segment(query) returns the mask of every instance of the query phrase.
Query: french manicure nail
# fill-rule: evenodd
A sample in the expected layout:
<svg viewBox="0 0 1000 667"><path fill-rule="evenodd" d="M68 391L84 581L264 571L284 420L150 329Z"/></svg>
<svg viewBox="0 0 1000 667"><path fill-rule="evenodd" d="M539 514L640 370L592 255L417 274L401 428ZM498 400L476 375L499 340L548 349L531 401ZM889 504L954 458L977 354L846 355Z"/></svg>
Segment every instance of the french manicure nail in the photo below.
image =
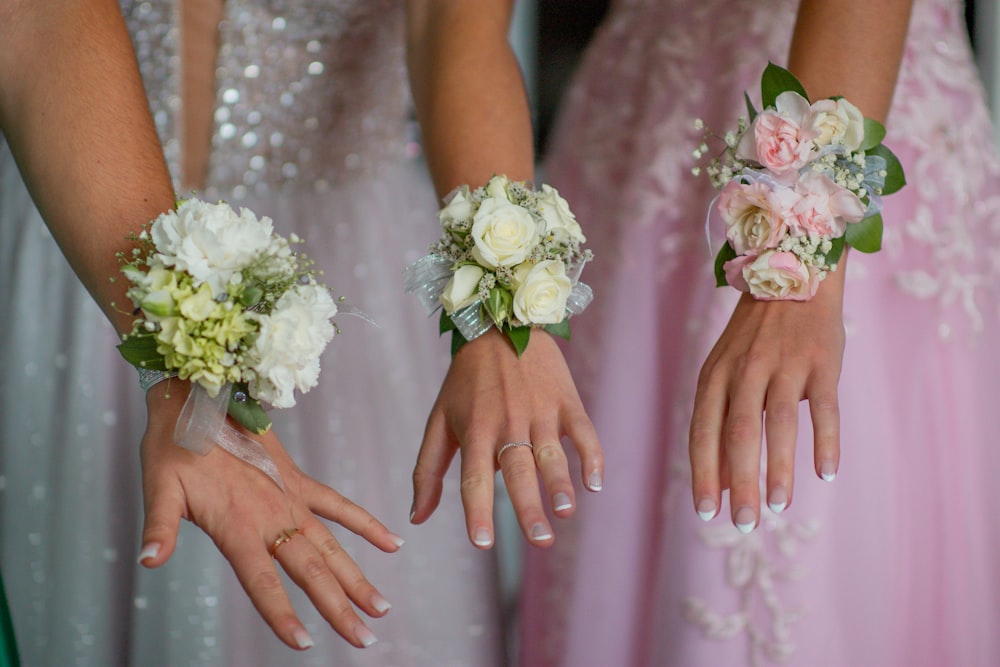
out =
<svg viewBox="0 0 1000 667"><path fill-rule="evenodd" d="M552 535L548 528L544 525L539 523L531 527L530 534L533 541L544 541L552 539Z"/></svg>
<svg viewBox="0 0 1000 667"><path fill-rule="evenodd" d="M734 522L738 530L744 534L749 534L755 528L756 518L753 510L749 507L742 507L734 514Z"/></svg>
<svg viewBox="0 0 1000 667"><path fill-rule="evenodd" d="M715 501L710 498L704 498L699 500L696 506L696 512L701 520L707 522L714 518L716 514L716 506Z"/></svg>
<svg viewBox="0 0 1000 667"><path fill-rule="evenodd" d="M401 537L397 535L390 533L390 539L397 548L401 548L405 544L405 540Z"/></svg>
<svg viewBox="0 0 1000 667"><path fill-rule="evenodd" d="M159 543L154 542L144 545L138 556L137 561L140 565L145 560L151 558L155 558L159 553L161 546Z"/></svg>
<svg viewBox="0 0 1000 667"><path fill-rule="evenodd" d="M356 636L365 648L370 647L378 641L374 634L363 624L358 624L356 627Z"/></svg>
<svg viewBox="0 0 1000 667"><path fill-rule="evenodd" d="M820 476L824 481L831 482L835 479L837 472L834 462L830 460L825 460L820 465Z"/></svg>
<svg viewBox="0 0 1000 667"><path fill-rule="evenodd" d="M473 543L478 546L485 547L490 546L493 541L489 531L484 528L479 528L475 530L473 537Z"/></svg>
<svg viewBox="0 0 1000 667"><path fill-rule="evenodd" d="M768 506L774 513L781 513L787 507L788 501L788 495L785 489L780 487L777 487L770 492L768 499Z"/></svg>
<svg viewBox="0 0 1000 667"><path fill-rule="evenodd" d="M596 492L601 490L603 485L602 478L600 472L594 471L596 472L591 473L588 479L588 488L592 491Z"/></svg>
<svg viewBox="0 0 1000 667"><path fill-rule="evenodd" d="M383 597L377 593L372 596L372 604L376 611L380 613L386 612L392 608L392 605Z"/></svg>
<svg viewBox="0 0 1000 667"><path fill-rule="evenodd" d="M572 503L568 494L562 492L556 493L553 499L554 510L559 511L572 508Z"/></svg>
<svg viewBox="0 0 1000 667"><path fill-rule="evenodd" d="M293 637L298 648L303 649L307 649L314 646L314 642L309 633L304 628L300 627L293 631Z"/></svg>
<svg viewBox="0 0 1000 667"><path fill-rule="evenodd" d="M416 513L415 507L411 507L411 510L409 514L409 519L411 523L412 523Z"/></svg>

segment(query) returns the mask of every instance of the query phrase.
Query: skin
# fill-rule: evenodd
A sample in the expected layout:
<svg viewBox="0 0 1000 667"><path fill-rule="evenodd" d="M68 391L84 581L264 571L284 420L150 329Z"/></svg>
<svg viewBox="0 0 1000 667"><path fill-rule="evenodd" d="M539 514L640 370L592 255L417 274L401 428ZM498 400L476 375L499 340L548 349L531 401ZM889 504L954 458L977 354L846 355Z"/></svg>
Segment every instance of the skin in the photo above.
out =
<svg viewBox="0 0 1000 667"><path fill-rule="evenodd" d="M523 533L531 545L551 546L555 535L546 514L537 476L541 475L544 494L558 517L570 517L576 505L566 456L559 439L568 435L580 456L583 478L592 492L600 489L603 476L603 458L596 433L583 408L559 348L549 334L536 329L523 356L518 360L509 342L494 329L463 347L456 355L430 415L413 476L414 500L411 521L419 524L428 519L440 501L443 477L457 452L461 458L461 491L470 541L479 548L490 548L495 540L492 513L497 451L507 442L530 441L535 448L515 447L505 450L499 465ZM534 155L528 104L518 66L507 39L513 3L509 0L471 3L460 0L411 0L408 4L407 46L411 85L423 134L428 163L439 197L461 184L482 185L494 174L505 174L515 180L532 180Z"/></svg>
<svg viewBox="0 0 1000 667"><path fill-rule="evenodd" d="M814 435L814 459L817 474L832 480L840 460L839 416L837 390L844 350L842 305L846 256L839 270L822 283L816 296L809 302L764 302L743 294L723 334L704 363L698 382L690 432L693 502L698 513L711 517L719 512L722 489L730 488L730 506L735 523L751 528L759 522L759 481L762 435L767 437L767 500L774 506L791 503L799 400L808 400ZM909 21L912 0L887 0L883 2L803 0L800 5L789 55L789 68L799 79L813 100L842 94L867 116L884 122L890 108Z"/></svg>

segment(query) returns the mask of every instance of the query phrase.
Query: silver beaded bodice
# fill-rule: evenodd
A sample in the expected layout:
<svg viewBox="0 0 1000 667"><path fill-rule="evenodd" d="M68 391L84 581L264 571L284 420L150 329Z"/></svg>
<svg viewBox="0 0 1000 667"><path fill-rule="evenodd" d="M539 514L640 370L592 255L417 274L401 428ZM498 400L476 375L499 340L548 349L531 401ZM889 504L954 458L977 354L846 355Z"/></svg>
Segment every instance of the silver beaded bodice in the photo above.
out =
<svg viewBox="0 0 1000 667"><path fill-rule="evenodd" d="M313 188L321 191L332 184L368 174L413 152L409 138L409 100L404 59L403 4L395 0L227 0L224 19L220 25L213 135L207 185L237 199L276 188ZM180 176L182 101L180 93L180 36L178 0L120 0L135 45L156 125L174 178Z"/></svg>

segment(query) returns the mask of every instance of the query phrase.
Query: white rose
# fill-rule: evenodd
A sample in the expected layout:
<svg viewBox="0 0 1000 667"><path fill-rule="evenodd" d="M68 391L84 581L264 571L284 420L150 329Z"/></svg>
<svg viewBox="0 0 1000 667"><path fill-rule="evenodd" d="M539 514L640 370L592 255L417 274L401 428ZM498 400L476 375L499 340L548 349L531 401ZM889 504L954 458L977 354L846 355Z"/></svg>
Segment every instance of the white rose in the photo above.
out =
<svg viewBox="0 0 1000 667"><path fill-rule="evenodd" d="M742 273L749 292L758 300L792 300L803 301L811 299L819 286L819 278L791 252L783 252L768 250L758 256L744 266Z"/></svg>
<svg viewBox="0 0 1000 667"><path fill-rule="evenodd" d="M470 192L467 185L463 185L452 193L445 205L440 211L438 215L441 224L450 221L458 222L471 219L475 211L474 203L472 202Z"/></svg>
<svg viewBox="0 0 1000 667"><path fill-rule="evenodd" d="M810 106L810 114L809 121L817 136L813 140L817 148L833 144L843 144L848 150L853 151L858 149L862 142L864 134L864 118L859 109L844 98L837 100L825 99L817 101Z"/></svg>
<svg viewBox="0 0 1000 667"><path fill-rule="evenodd" d="M556 243L565 245L572 241L579 243L584 243L586 239L579 224L565 199L560 196L557 190L547 185L543 185L541 192L536 198L539 206L539 212L546 224L546 233L551 235Z"/></svg>
<svg viewBox="0 0 1000 667"><path fill-rule="evenodd" d="M210 204L194 199L183 201L177 210L162 214L152 224L150 234L157 248L156 258L166 266L172 266L189 273L194 277L196 286L207 281L215 294L224 292L227 283L269 248L272 231L272 221L265 217L258 220L250 210L242 209L238 214L226 203Z"/></svg>
<svg viewBox="0 0 1000 667"><path fill-rule="evenodd" d="M555 324L562 322L566 315L566 304L572 289L572 284L566 273L564 264L558 260L545 260L532 266L526 265L519 267L515 274L516 290L513 297L513 308L515 316L523 323L536 325Z"/></svg>
<svg viewBox="0 0 1000 667"><path fill-rule="evenodd" d="M491 269L501 266L510 267L524 262L538 242L539 230L536 221L527 210L504 199L488 198L482 202L474 217L471 233L475 246L472 253L477 262Z"/></svg>
<svg viewBox="0 0 1000 667"><path fill-rule="evenodd" d="M449 315L475 302L478 298L478 285L485 272L481 266L467 264L458 268L442 293L440 299L445 309Z"/></svg>
<svg viewBox="0 0 1000 667"><path fill-rule="evenodd" d="M509 179L504 175L495 175L490 179L485 188L488 197L501 199L509 201L509 199L506 188L509 184Z"/></svg>
<svg viewBox="0 0 1000 667"><path fill-rule="evenodd" d="M270 315L256 315L260 328L257 338L246 356L257 377L249 384L252 396L279 408L295 406L294 389L305 392L316 385L320 369L319 357L334 335L335 329L330 321L337 311L336 305L326 289L314 284L296 286L281 296Z"/></svg>

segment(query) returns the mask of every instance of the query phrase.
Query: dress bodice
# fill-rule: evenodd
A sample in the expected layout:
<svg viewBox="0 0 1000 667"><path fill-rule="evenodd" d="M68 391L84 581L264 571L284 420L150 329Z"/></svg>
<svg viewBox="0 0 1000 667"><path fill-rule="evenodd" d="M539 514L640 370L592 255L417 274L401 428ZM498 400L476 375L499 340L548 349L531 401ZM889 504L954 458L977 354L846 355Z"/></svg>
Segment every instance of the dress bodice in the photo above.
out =
<svg viewBox="0 0 1000 667"><path fill-rule="evenodd" d="M249 193L262 194L269 189L288 187L324 188L377 170L381 165L403 158L409 146L409 101L405 67L402 4L393 0L226 0L225 16L219 28L219 47L215 75L214 129L206 185L237 200ZM179 4L177 0L120 1L133 39L154 117L175 182L180 173L182 112Z"/></svg>

